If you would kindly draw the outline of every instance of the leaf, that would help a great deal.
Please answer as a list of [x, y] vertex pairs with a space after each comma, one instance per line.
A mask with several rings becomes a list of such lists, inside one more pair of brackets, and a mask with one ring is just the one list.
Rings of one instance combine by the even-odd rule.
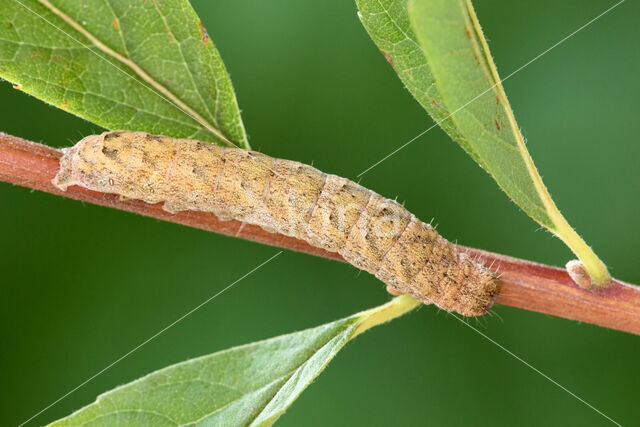
[[356, 0], [361, 20], [372, 39], [382, 51], [410, 92], [452, 139], [462, 146], [473, 159], [490, 174], [513, 201], [530, 216], [562, 239], [584, 264], [595, 284], [607, 284], [610, 279], [606, 267], [567, 222], [553, 202], [534, 165], [516, 122], [471, 3], [465, 0], [390, 0]]
[[98, 425], [180, 425], [187, 424], [210, 425], [272, 425], [300, 394], [324, 369], [337, 353], [351, 339], [370, 328], [399, 316], [415, 308], [420, 303], [408, 296], [400, 296], [383, 305], [322, 326], [234, 348], [184, 362], [165, 368], [101, 395], [96, 402], [53, 424], [53, 426]]
[[72, 0], [0, 0], [0, 77], [10, 81], [18, 88], [42, 100], [106, 128], [144, 131], [176, 137], [186, 137], [249, 148], [232, 85], [221, 58], [194, 11], [187, 0], [140, 1], [106, 0], [83, 2]]

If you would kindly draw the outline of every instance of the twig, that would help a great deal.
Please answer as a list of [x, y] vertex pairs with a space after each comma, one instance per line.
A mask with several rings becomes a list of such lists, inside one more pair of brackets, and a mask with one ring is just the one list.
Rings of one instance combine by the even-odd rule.
[[[502, 290], [497, 303], [590, 323], [640, 335], [640, 287], [615, 280], [608, 287], [592, 291], [583, 289], [575, 285], [565, 270], [511, 257], [460, 246], [459, 248], [480, 258], [500, 274], [502, 285]], [[0, 180], [54, 194], [135, 213], [214, 232], [328, 258], [344, 261], [340, 255], [310, 246], [304, 241], [265, 231], [259, 227], [235, 221], [221, 221], [214, 215], [202, 212], [186, 211], [174, 215], [163, 210], [160, 203], [153, 205], [133, 200], [122, 200], [116, 195], [100, 193], [73, 186], [64, 193], [50, 183], [58, 170], [61, 151], [0, 132]]]

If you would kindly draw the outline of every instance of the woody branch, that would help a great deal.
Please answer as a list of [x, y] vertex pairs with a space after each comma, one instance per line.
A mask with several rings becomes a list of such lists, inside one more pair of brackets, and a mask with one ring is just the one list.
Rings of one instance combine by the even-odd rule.
[[[467, 247], [457, 247], [480, 258], [500, 275], [502, 289], [497, 303], [603, 326], [640, 335], [640, 287], [615, 280], [606, 288], [595, 290], [586, 290], [577, 286], [566, 272], [562, 269]], [[325, 251], [311, 246], [304, 241], [278, 234], [270, 233], [256, 226], [235, 221], [222, 221], [210, 213], [187, 211], [172, 214], [163, 210], [160, 204], [150, 204], [133, 200], [122, 200], [116, 195], [101, 193], [74, 186], [64, 192], [52, 185], [51, 181], [59, 169], [60, 150], [9, 135], [0, 132], [0, 180], [10, 183], [70, 198], [139, 214], [192, 227], [341, 261], [345, 260], [338, 254]]]

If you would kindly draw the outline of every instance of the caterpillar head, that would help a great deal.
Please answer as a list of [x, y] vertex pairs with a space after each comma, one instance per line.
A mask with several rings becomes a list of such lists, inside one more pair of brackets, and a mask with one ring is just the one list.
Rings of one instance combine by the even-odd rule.
[[131, 140], [135, 133], [116, 131], [114, 132], [105, 132], [99, 135], [90, 135], [78, 142], [75, 146], [63, 149], [63, 155], [60, 161], [60, 169], [52, 182], [55, 186], [64, 191], [70, 186], [76, 185], [102, 192], [121, 194], [123, 192], [122, 183], [118, 176], [122, 176], [122, 171], [125, 169], [131, 153]]

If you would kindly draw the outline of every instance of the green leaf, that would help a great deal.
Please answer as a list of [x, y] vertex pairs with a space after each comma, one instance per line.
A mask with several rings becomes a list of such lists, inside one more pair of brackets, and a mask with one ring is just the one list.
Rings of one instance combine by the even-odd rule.
[[101, 395], [96, 402], [51, 425], [58, 426], [95, 425], [130, 425], [169, 426], [189, 424], [208, 425], [272, 425], [300, 394], [324, 369], [337, 353], [347, 342], [368, 329], [406, 313], [420, 304], [409, 296], [400, 296], [383, 305], [322, 326], [234, 348], [177, 364], [160, 370]]
[[140, 1], [118, 0], [98, 0], [90, 2], [71, 0], [0, 0], [0, 76], [24, 91], [55, 106], [109, 129], [137, 130], [177, 137], [186, 137], [249, 148], [233, 88], [221, 58], [194, 11], [187, 0]]
[[411, 93], [440, 126], [482, 167], [490, 174], [513, 201], [535, 220], [561, 238], [582, 261], [596, 285], [609, 283], [610, 277], [605, 266], [565, 220], [552, 200], [533, 163], [508, 101], [481, 29], [470, 1], [461, 0], [386, 0], [356, 0], [363, 25]]

